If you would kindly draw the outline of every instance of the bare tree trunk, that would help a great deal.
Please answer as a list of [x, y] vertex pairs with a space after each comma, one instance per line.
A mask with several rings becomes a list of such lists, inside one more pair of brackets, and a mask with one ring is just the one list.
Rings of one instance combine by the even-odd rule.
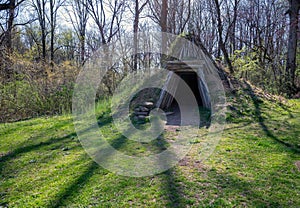
[[85, 31], [81, 34], [80, 41], [80, 59], [82, 64], [84, 63], [85, 59]]
[[299, 23], [298, 17], [298, 13], [300, 8], [300, 1], [298, 0], [289, 0], [290, 6], [288, 13], [289, 13], [290, 23], [289, 36], [288, 51], [287, 55], [286, 72], [285, 80], [287, 87], [286, 91], [290, 96], [295, 90], [295, 82], [296, 62], [297, 42], [298, 23]]
[[[124, 4], [124, 1], [120, 1], [116, 0], [110, 2], [112, 3], [109, 5], [110, 9], [110, 14], [107, 13], [109, 13], [105, 7], [105, 2], [101, 0], [87, 0], [88, 10], [91, 16], [98, 28], [100, 34], [99, 34], [101, 38], [101, 43], [104, 45], [111, 42], [113, 38], [117, 35], [120, 29], [120, 23], [122, 20]], [[109, 17], [111, 18], [107, 18], [107, 15], [111, 16]]]
[[54, 8], [55, 4], [54, 0], [50, 0], [50, 61], [51, 63], [49, 64], [53, 65], [54, 61], [54, 43], [55, 23], [54, 16], [55, 16], [54, 12]]
[[9, 9], [10, 5], [10, 3], [6, 3], [4, 4], [0, 4], [0, 11], [6, 10]]
[[161, 27], [161, 31], [163, 32], [167, 32], [168, 28], [167, 27], [167, 22], [168, 6], [168, 0], [162, 0], [161, 15], [160, 23]]
[[13, 25], [15, 17], [15, 0], [10, 0], [9, 7], [9, 16], [7, 24], [6, 38], [6, 46], [8, 51], [11, 52], [12, 48], [12, 35]]
[[137, 32], [138, 34], [139, 17], [139, 0], [135, 0], [135, 9], [134, 24], [133, 28], [134, 36], [134, 49], [133, 54], [134, 52], [133, 57], [133, 70], [136, 71], [137, 69], [137, 65], [138, 65], [137, 61], [138, 57], [137, 58], [138, 43], [138, 39]]
[[221, 17], [221, 12], [220, 7], [219, 0], [215, 0], [215, 7], [217, 14], [217, 23], [219, 38], [219, 48], [222, 50], [226, 64], [227, 64], [230, 71], [230, 73], [234, 73], [233, 67], [231, 62], [229, 58], [229, 55], [226, 48], [225, 44], [223, 40], [223, 25]]
[[231, 21], [229, 28], [230, 42], [231, 46], [230, 44], [230, 51], [231, 49], [230, 53], [233, 54], [235, 52], [236, 48], [236, 27], [237, 21], [238, 9], [240, 0], [234, 0], [234, 6], [233, 10], [234, 10], [233, 18], [232, 23]]
[[161, 48], [162, 46], [161, 57], [161, 64], [163, 68], [166, 64], [166, 62], [167, 56], [166, 58], [167, 41], [166, 34], [163, 34], [169, 31], [168, 30], [168, 24], [167, 20], [168, 14], [168, 0], [162, 0], [161, 12], [160, 23], [162, 34], [162, 41]]
[[137, 55], [139, 45], [138, 40], [139, 22], [140, 15], [144, 8], [148, 3], [149, 0], [146, 0], [141, 6], [141, 7], [139, 6], [140, 0], [135, 0], [135, 6], [134, 23], [133, 28], [134, 36], [134, 40], [133, 63], [133, 70], [136, 71], [138, 67], [138, 53]]
[[36, 3], [37, 4], [36, 7], [38, 13], [38, 17], [41, 30], [41, 34], [42, 50], [42, 58], [44, 62], [46, 59], [46, 38], [47, 34], [46, 27], [46, 13], [45, 4], [46, 4], [45, 0], [37, 0]]
[[68, 13], [74, 29], [78, 37], [78, 39], [80, 43], [79, 49], [80, 51], [80, 63], [83, 65], [85, 61], [86, 51], [85, 52], [86, 36], [86, 29], [88, 18], [88, 7], [87, 0], [73, 0], [72, 3], [72, 11], [74, 15], [75, 16], [70, 15], [70, 14], [69, 10]]

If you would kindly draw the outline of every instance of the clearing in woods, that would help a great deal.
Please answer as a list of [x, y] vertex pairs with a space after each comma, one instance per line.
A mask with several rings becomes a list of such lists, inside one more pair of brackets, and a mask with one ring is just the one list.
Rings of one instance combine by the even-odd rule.
[[[119, 176], [104, 169], [91, 160], [82, 147], [75, 133], [70, 115], [50, 117], [44, 117], [12, 123], [0, 124], [0, 206], [6, 207], [164, 207], [297, 207], [300, 203], [300, 174], [299, 170], [300, 152], [300, 100], [283, 100], [267, 98], [258, 91], [253, 90], [248, 86], [237, 91], [236, 95], [228, 96], [228, 103], [227, 124], [217, 148], [207, 160], [199, 161], [197, 157], [203, 137], [199, 136], [196, 140], [192, 141], [194, 145], [190, 153], [175, 167], [161, 174], [150, 177], [134, 178]], [[97, 112], [100, 128], [106, 134], [111, 145], [117, 149], [129, 155], [142, 155], [159, 152], [165, 150], [172, 139], [178, 133], [175, 127], [149, 144], [138, 143], [127, 139], [121, 135], [115, 130], [109, 111], [109, 100], [103, 100], [98, 103]], [[199, 129], [205, 135], [206, 127]]]

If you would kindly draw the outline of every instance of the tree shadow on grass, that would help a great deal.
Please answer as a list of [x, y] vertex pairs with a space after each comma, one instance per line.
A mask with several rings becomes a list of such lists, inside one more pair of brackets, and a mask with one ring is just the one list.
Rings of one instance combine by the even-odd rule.
[[103, 127], [111, 123], [112, 123], [113, 119], [109, 114], [104, 114], [102, 115], [98, 117], [97, 116], [97, 121], [99, 128]]
[[75, 195], [73, 194], [78, 194], [79, 192], [83, 187], [95, 173], [99, 168], [100, 168], [98, 164], [93, 161], [89, 163], [89, 164], [85, 171], [76, 179], [66, 188], [58, 195], [57, 199], [54, 200], [49, 203], [46, 207], [59, 207], [63, 205], [65, 201], [69, 199], [71, 197]]
[[280, 102], [278, 105], [285, 111], [288, 113], [290, 118], [294, 118], [294, 117], [291, 110], [284, 104]]
[[[80, 191], [87, 183], [93, 176], [97, 170], [102, 169], [99, 165], [94, 162], [91, 162], [83, 173], [81, 174], [57, 195], [56, 199], [53, 199], [48, 205], [48, 207], [57, 207], [63, 205], [69, 199]], [[19, 147], [5, 155], [0, 158], [0, 172], [10, 160], [22, 154], [37, 150], [46, 146], [51, 145], [55, 143], [62, 143], [70, 142], [76, 137], [76, 133], [74, 132], [68, 135], [58, 138], [50, 138], [44, 141], [38, 143], [32, 144], [25, 146]], [[166, 207], [179, 207], [182, 203], [182, 198], [183, 194], [181, 190], [180, 183], [177, 182], [175, 172], [174, 170], [169, 170], [160, 175], [163, 181], [162, 188], [165, 190], [168, 202]], [[127, 141], [127, 137], [120, 136], [110, 141], [110, 145], [117, 149], [121, 148]], [[111, 118], [100, 118], [98, 124], [101, 128], [111, 123]], [[163, 149], [167, 148], [163, 145], [157, 148]], [[106, 158], [109, 158], [109, 155], [106, 155]]]
[[240, 129], [248, 126], [252, 123], [250, 122], [245, 122], [244, 124], [231, 127], [226, 128], [224, 129], [225, 133], [226, 131], [230, 131], [236, 129]]
[[[91, 162], [84, 172], [67, 187], [62, 191], [64, 192], [59, 193], [57, 197], [48, 204], [47, 207], [57, 207], [66, 205], [65, 203], [72, 197], [80, 192], [97, 171], [97, 170], [102, 169], [97, 163]], [[163, 173], [158, 175], [162, 180], [161, 188], [162, 188], [167, 200], [166, 207], [182, 207], [183, 203], [182, 198], [183, 194], [181, 190], [182, 188], [176, 177], [175, 170], [171, 169], [166, 171]], [[126, 142], [127, 138], [120, 136], [109, 143], [116, 149], [121, 148]], [[156, 146], [160, 151], [165, 149], [164, 145], [160, 142], [161, 146]], [[109, 159], [109, 154], [105, 156]], [[155, 145], [159, 145], [156, 142]], [[160, 162], [162, 161], [157, 161]], [[165, 164], [160, 164], [163, 165]]]
[[[63, 192], [59, 193], [55, 200], [51, 201], [47, 207], [59, 207], [65, 203], [69, 198], [79, 193], [80, 189], [82, 189], [93, 176], [97, 170], [104, 169], [98, 165], [95, 161], [91, 161], [86, 170], [66, 188], [65, 188]], [[122, 136], [115, 139], [110, 142], [110, 145], [117, 149], [121, 148], [125, 143], [126, 141], [125, 137]], [[104, 152], [109, 153], [105, 155], [104, 156], [103, 160], [107, 160], [113, 152], [108, 152], [104, 150]]]
[[23, 146], [18, 148], [13, 151], [9, 152], [9, 153], [4, 155], [1, 157], [0, 158], [0, 163], [3, 162], [7, 162], [12, 159], [16, 157], [21, 154], [30, 152], [41, 148], [45, 146], [50, 145], [54, 143], [61, 142], [67, 142], [67, 141], [72, 139], [77, 136], [75, 132], [60, 138], [51, 138], [46, 141], [40, 142], [36, 144], [32, 144], [27, 146]]
[[[67, 187], [63, 188], [60, 189], [62, 189], [53, 200], [50, 201], [46, 207], [59, 207], [63, 205], [69, 199], [79, 193], [81, 189], [85, 186], [90, 179], [97, 171], [101, 169], [105, 170], [101, 167], [95, 162], [90, 159], [88, 159], [92, 161], [88, 164], [88, 166], [84, 172], [70, 183]], [[6, 157], [10, 159], [14, 157], [19, 153], [23, 153], [35, 150], [40, 148], [45, 145], [49, 145], [56, 142], [63, 142], [61, 141], [67, 142], [67, 139], [71, 139], [74, 136], [76, 136], [76, 132], [61, 138], [53, 139], [49, 141], [44, 143], [26, 147], [24, 147], [24, 149], [17, 150], [20, 152], [16, 152], [13, 154]], [[110, 145], [117, 149], [121, 148], [125, 143], [127, 141], [126, 138], [121, 136], [117, 138], [110, 141]], [[110, 155], [109, 154], [113, 152], [109, 152], [106, 154], [104, 159], [109, 159]], [[5, 164], [0, 162], [0, 165], [4, 167]], [[104, 152], [107, 152], [107, 151], [104, 150]]]
[[[212, 183], [215, 183], [215, 186], [218, 187], [219, 199], [215, 201], [212, 207], [225, 207], [230, 205], [221, 200], [223, 199], [227, 200], [228, 197], [231, 196], [236, 200], [235, 204], [236, 203], [241, 205], [243, 202], [243, 198], [247, 198], [251, 204], [247, 204], [247, 206], [260, 207], [285, 207], [281, 202], [276, 199], [276, 194], [272, 194], [270, 195], [263, 190], [257, 190], [257, 181], [253, 182], [247, 181], [227, 173], [214, 172], [212, 176], [210, 176], [214, 178]], [[270, 176], [269, 180], [273, 179]]]
[[162, 189], [163, 189], [165, 193], [167, 198], [167, 202], [166, 207], [171, 207], [169, 208], [178, 207], [183, 207], [184, 202], [183, 200], [184, 194], [182, 190], [183, 187], [182, 187], [177, 179], [176, 172], [174, 168], [171, 169], [161, 174], [160, 176], [164, 182], [162, 184]]
[[[77, 132], [73, 132], [65, 136], [57, 138], [50, 138], [44, 141], [36, 142], [32, 144], [26, 145], [25, 144], [25, 143], [21, 144], [20, 146], [9, 152], [3, 155], [0, 155], [0, 173], [1, 175], [3, 169], [4, 169], [6, 163], [22, 154], [27, 153], [38, 150], [47, 146], [49, 146], [56, 143], [63, 144], [70, 142], [77, 137]], [[98, 121], [98, 125], [99, 127], [103, 127], [111, 123], [112, 119], [111, 117], [104, 117]], [[40, 134], [34, 137], [37, 139], [44, 137], [42, 136], [44, 135]], [[87, 131], [95, 127], [92, 126], [82, 131], [84, 132]], [[59, 124], [54, 126], [58, 128], [63, 126], [65, 125]], [[50, 131], [58, 130], [53, 127], [50, 127], [52, 128], [47, 130]]]
[[287, 142], [281, 140], [274, 135], [273, 134], [269, 129], [265, 123], [265, 121], [263, 117], [262, 116], [261, 108], [260, 105], [261, 101], [255, 94], [251, 86], [246, 82], [243, 83], [248, 87], [243, 91], [248, 94], [249, 94], [255, 107], [255, 116], [258, 121], [259, 124], [266, 135], [271, 138], [278, 143], [285, 146], [286, 147], [295, 153], [300, 153], [300, 149], [295, 146], [294, 145]]
[[[44, 137], [53, 132], [56, 133], [55, 131], [56, 131], [69, 125], [70, 125], [70, 120], [66, 120], [68, 121], [63, 121], [55, 123], [55, 124], [50, 127], [46, 128], [45, 127], [38, 130], [42, 133], [39, 133], [33, 137], [30, 137], [30, 139], [28, 139], [16, 146], [14, 151], [11, 151], [6, 154], [4, 154], [4, 156], [6, 155], [10, 155], [10, 154], [15, 152], [19, 152], [23, 153], [21, 149], [27, 148], [25, 149], [29, 149], [25, 146], [27, 145], [28, 147], [29, 140], [34, 141], [38, 140]], [[3, 134], [3, 135], [7, 136], [12, 133], [18, 129], [19, 129], [19, 131], [26, 127], [29, 128], [29, 126], [26, 122], [26, 124], [19, 125], [18, 128], [12, 128], [12, 131], [10, 128], [6, 131], [4, 131], [0, 132], [0, 137], [2, 133]], [[31, 127], [29, 131], [33, 131]], [[0, 162], [1, 160], [1, 154], [0, 156]], [[31, 146], [30, 144], [29, 146]], [[3, 157], [3, 154], [2, 155]]]
[[[175, 167], [172, 168], [158, 175], [162, 180], [161, 188], [166, 197], [167, 201], [166, 207], [174, 208], [175, 207], [183, 207], [183, 196], [184, 198], [183, 188], [180, 183], [181, 182], [177, 180], [176, 169]], [[165, 151], [167, 148], [166, 144], [168, 143], [162, 134], [159, 138], [161, 141], [153, 143], [159, 151]], [[167, 159], [167, 161], [160, 160], [156, 162], [158, 162], [160, 166], [164, 167], [166, 164], [164, 163], [169, 161]], [[174, 157], [176, 157], [175, 154]]]

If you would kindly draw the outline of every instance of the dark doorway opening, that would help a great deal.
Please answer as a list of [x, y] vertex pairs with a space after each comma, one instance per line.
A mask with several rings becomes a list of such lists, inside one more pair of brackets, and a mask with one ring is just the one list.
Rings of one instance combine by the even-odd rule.
[[[203, 106], [202, 100], [201, 97], [199, 90], [198, 81], [198, 76], [196, 72], [177, 72], [176, 74], [181, 77], [181, 78], [189, 87], [193, 93], [193, 94], [197, 101], [198, 105], [199, 106]], [[178, 89], [181, 88], [182, 88], [182, 84], [180, 81], [177, 89]], [[177, 96], [181, 96], [177, 94], [179, 91], [177, 90], [176, 92], [176, 98]]]
[[[196, 100], [199, 107], [203, 106], [203, 104], [199, 89], [198, 80], [198, 76], [196, 72], [176, 72], [177, 75], [181, 77], [181, 79], [186, 83], [193, 93], [194, 97]], [[168, 108], [169, 113], [167, 117], [167, 125], [181, 126], [181, 117], [180, 110], [178, 104], [175, 99], [174, 99], [169, 109]], [[180, 90], [177, 89], [181, 89], [183, 84], [182, 82], [179, 82], [175, 95], [178, 96], [180, 96]]]

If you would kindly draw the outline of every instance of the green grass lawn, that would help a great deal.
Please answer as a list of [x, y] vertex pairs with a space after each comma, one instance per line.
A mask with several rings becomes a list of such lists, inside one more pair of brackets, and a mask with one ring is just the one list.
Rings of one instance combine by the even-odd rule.
[[[150, 177], [134, 178], [119, 176], [102, 168], [92, 161], [81, 146], [74, 130], [72, 117], [68, 115], [51, 117], [45, 117], [7, 124], [0, 124], [0, 207], [173, 207], [300, 207], [300, 172], [294, 163], [300, 160], [300, 100], [292, 100], [282, 103], [259, 98], [248, 89], [228, 98], [231, 108], [228, 114], [228, 121], [220, 142], [212, 155], [206, 160], [201, 162], [197, 160], [201, 143], [196, 142], [188, 156], [175, 167], [169, 171]], [[121, 151], [134, 155], [147, 153], [147, 151], [161, 151], [161, 147], [167, 145], [158, 140], [149, 145], [132, 142], [123, 137], [114, 129], [107, 107], [107, 102], [98, 104], [99, 124], [100, 128], [109, 136], [109, 142]], [[177, 133], [172, 132], [165, 135], [169, 139]]]

